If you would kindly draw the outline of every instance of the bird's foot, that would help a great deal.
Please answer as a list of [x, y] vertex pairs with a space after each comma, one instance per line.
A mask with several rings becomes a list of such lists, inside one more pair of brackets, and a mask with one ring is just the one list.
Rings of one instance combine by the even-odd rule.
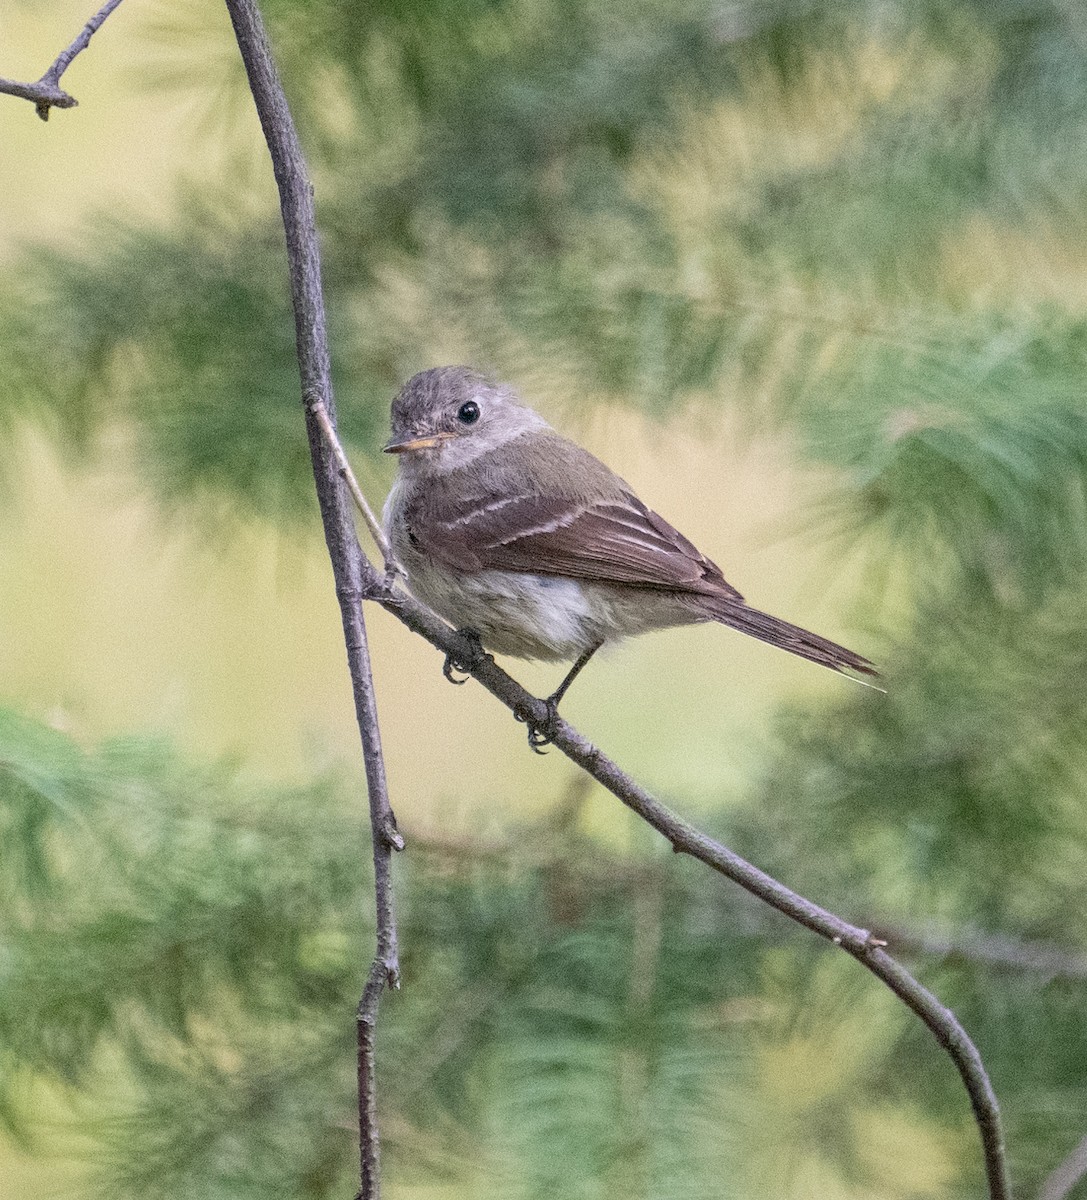
[[[468, 653], [463, 655], [453, 652], [447, 654], [443, 667], [443, 675], [450, 682], [456, 685], [463, 685], [474, 670], [487, 661], [493, 661], [493, 656], [484, 650], [480, 635], [475, 630], [467, 629], [457, 630], [457, 634], [468, 646]], [[456, 678], [455, 671], [463, 674], [464, 678]]]
[[552, 695], [543, 700], [547, 711], [543, 721], [535, 721], [525, 709], [515, 709], [515, 719], [527, 725], [529, 745], [536, 754], [546, 754], [546, 747], [552, 744], [558, 731], [558, 695]]

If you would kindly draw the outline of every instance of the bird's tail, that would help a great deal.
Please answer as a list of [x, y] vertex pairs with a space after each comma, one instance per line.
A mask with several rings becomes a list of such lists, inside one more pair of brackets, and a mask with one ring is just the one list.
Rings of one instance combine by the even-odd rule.
[[880, 674], [871, 661], [864, 657], [816, 634], [739, 602], [722, 599], [707, 607], [710, 617], [751, 636], [803, 658], [842, 673], [856, 672], [864, 675], [875, 676]]

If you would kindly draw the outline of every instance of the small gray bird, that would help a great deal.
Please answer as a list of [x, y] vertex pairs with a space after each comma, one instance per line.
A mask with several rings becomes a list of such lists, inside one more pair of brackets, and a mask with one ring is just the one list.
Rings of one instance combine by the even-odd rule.
[[[551, 716], [576, 675], [603, 644], [656, 629], [714, 620], [839, 672], [877, 673], [871, 661], [826, 639], [748, 606], [714, 563], [635, 495], [630, 486], [590, 453], [560, 435], [504, 385], [496, 385], [469, 367], [451, 366], [422, 371], [407, 382], [392, 403], [392, 435], [384, 450], [399, 455], [399, 471], [384, 508], [384, 526], [412, 593], [483, 648], [519, 658], [574, 662], [571, 670], [547, 702]], [[537, 748], [550, 740], [548, 728], [530, 729], [530, 739]]]

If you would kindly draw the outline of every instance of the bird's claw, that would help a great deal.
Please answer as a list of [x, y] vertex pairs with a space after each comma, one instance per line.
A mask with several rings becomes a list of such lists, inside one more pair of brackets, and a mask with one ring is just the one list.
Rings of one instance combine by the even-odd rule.
[[[462, 658], [453, 652], [447, 653], [443, 667], [443, 675], [450, 682], [458, 686], [466, 683], [472, 672], [487, 660], [493, 661], [493, 657], [484, 650], [480, 636], [476, 631], [469, 629], [456, 631], [462, 639], [469, 643], [470, 655]], [[464, 678], [456, 678], [455, 672], [463, 672]]]
[[546, 754], [546, 747], [552, 744], [557, 733], [557, 722], [558, 716], [557, 703], [554, 697], [549, 697], [543, 701], [548, 711], [543, 721], [538, 722], [524, 709], [517, 709], [514, 714], [516, 720], [527, 725], [529, 745], [535, 753], [542, 755]]
[[[451, 683], [458, 686], [465, 684], [470, 676], [465, 665], [461, 663], [451, 653], [446, 655], [442, 670], [445, 678]], [[465, 672], [464, 678], [457, 678], [454, 673], [455, 671]]]

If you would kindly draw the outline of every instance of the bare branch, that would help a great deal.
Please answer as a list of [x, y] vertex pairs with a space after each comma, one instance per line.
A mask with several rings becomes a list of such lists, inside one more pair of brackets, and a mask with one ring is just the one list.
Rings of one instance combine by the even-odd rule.
[[[370, 787], [378, 913], [378, 953], [358, 1009], [362, 1197], [367, 1200], [379, 1193], [378, 1146], [373, 1083], [373, 1032], [383, 987], [396, 979], [395, 930], [392, 921], [389, 863], [395, 830], [385, 788], [365, 633], [359, 600], [376, 599], [402, 623], [456, 661], [471, 664], [468, 672], [517, 716], [541, 724], [550, 716], [544, 702], [534, 697], [427, 608], [405, 594], [393, 591], [361, 553], [344, 490], [337, 456], [330, 451], [315, 412], [323, 405], [335, 430], [312, 193], [298, 141], [253, 0], [226, 0], [272, 157], [286, 233], [307, 426], [324, 526], [336, 579]], [[844, 949], [885, 984], [921, 1019], [953, 1060], [967, 1089], [981, 1136], [991, 1200], [1011, 1200], [999, 1106], [978, 1051], [954, 1015], [889, 955], [882, 940], [806, 900], [671, 812], [559, 716], [554, 722], [554, 745], [668, 840], [676, 852], [688, 854], [729, 878], [777, 910]]]
[[390, 586], [398, 570], [394, 556], [383, 529], [373, 512], [359, 485], [327, 411], [321, 401], [314, 401], [313, 411], [328, 444], [338, 463], [341, 475], [348, 486], [357, 508], [361, 514], [382, 557], [386, 575], [386, 584]]
[[379, 1004], [385, 988], [399, 984], [398, 950], [391, 880], [391, 855], [404, 846], [388, 798], [365, 623], [360, 602], [373, 586], [383, 586], [362, 553], [356, 533], [351, 505], [337, 457], [330, 451], [317, 414], [322, 410], [334, 432], [335, 416], [312, 189], [296, 130], [278, 77], [259, 12], [252, 0], [226, 0], [271, 158], [281, 201], [296, 327], [296, 341], [307, 430], [320, 509], [338, 597], [368, 787], [375, 878], [376, 952], [356, 1013], [359, 1096], [360, 1198], [376, 1200], [380, 1193], [380, 1146], [376, 1115], [375, 1038]]
[[1087, 1137], [1084, 1137], [1065, 1158], [1047, 1177], [1039, 1194], [1039, 1200], [1064, 1200], [1087, 1174]]
[[22, 83], [0, 78], [0, 92], [32, 101], [40, 118], [47, 122], [51, 108], [69, 108], [77, 106], [78, 102], [59, 86], [60, 79], [76, 56], [87, 48], [91, 38], [116, 7], [120, 4], [122, 0], [107, 0], [100, 10], [90, 18], [71, 45], [61, 53], [41, 78], [36, 83]]
[[38, 114], [43, 120], [48, 120], [50, 107], [69, 108], [77, 106], [78, 101], [58, 87], [41, 80], [35, 83], [23, 83], [0, 77], [0, 93], [8, 94], [19, 98], [23, 98], [35, 103]]

